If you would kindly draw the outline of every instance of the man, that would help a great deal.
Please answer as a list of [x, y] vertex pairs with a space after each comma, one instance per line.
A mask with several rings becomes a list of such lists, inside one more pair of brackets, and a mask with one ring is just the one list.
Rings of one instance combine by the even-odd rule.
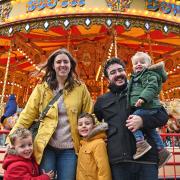
[[[104, 74], [107, 78], [109, 82], [109, 87], [110, 91], [98, 98], [95, 104], [94, 111], [97, 117], [100, 121], [104, 118], [104, 121], [108, 123], [109, 128], [107, 132], [108, 137], [107, 146], [109, 159], [111, 167], [112, 175], [113, 180], [158, 180], [158, 155], [155, 143], [152, 138], [148, 135], [148, 129], [159, 127], [165, 124], [168, 120], [168, 116], [165, 110], [163, 109], [162, 113], [157, 112], [161, 116], [157, 116], [145, 115], [142, 116], [132, 115], [129, 116], [129, 112], [127, 102], [127, 81], [125, 69], [125, 65], [120, 59], [116, 58], [112, 58], [105, 64], [104, 69]], [[137, 160], [133, 160], [133, 155], [136, 151], [136, 147], [135, 140], [132, 133], [141, 127], [148, 142], [152, 147], [145, 155]]]

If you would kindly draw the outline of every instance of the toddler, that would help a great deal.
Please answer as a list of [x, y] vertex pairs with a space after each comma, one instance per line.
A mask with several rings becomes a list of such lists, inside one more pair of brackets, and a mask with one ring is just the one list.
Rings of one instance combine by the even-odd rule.
[[[158, 97], [160, 92], [162, 88], [162, 83], [166, 82], [167, 76], [166, 72], [164, 69], [164, 63], [162, 62], [152, 65], [151, 64], [151, 59], [149, 55], [143, 52], [138, 52], [131, 58], [133, 67], [133, 73], [131, 76], [129, 84], [128, 101], [130, 105], [133, 115], [140, 115], [138, 116], [145, 115], [157, 115], [158, 117], [158, 112], [162, 111], [163, 106], [162, 106]], [[163, 142], [160, 136], [155, 129], [151, 129], [150, 132], [151, 137], [156, 143], [159, 154], [159, 167], [163, 166], [167, 162], [171, 156], [171, 153], [164, 148]], [[138, 159], [151, 149], [151, 146], [144, 139], [143, 134], [141, 130], [136, 130], [133, 134], [136, 140], [136, 149], [137, 147], [136, 153], [133, 157], [134, 159]]]

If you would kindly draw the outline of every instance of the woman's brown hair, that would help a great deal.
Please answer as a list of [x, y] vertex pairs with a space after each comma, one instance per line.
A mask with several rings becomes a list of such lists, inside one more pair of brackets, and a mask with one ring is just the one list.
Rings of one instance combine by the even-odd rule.
[[42, 80], [42, 82], [47, 82], [49, 86], [52, 90], [54, 90], [58, 88], [58, 82], [56, 78], [56, 73], [53, 67], [54, 67], [54, 61], [57, 55], [62, 54], [63, 54], [67, 55], [70, 61], [71, 67], [71, 68], [65, 83], [65, 88], [67, 91], [71, 91], [74, 87], [76, 84], [80, 84], [80, 81], [78, 75], [76, 71], [76, 62], [74, 58], [72, 56], [69, 51], [64, 48], [60, 49], [59, 49], [53, 52], [49, 57], [46, 64], [41, 70], [45, 69], [46, 71], [46, 72]]

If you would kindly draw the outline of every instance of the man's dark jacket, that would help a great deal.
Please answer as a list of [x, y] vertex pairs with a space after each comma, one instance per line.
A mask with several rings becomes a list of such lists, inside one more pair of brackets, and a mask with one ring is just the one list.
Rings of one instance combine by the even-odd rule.
[[[109, 128], [107, 132], [108, 138], [107, 147], [110, 164], [114, 164], [122, 162], [129, 162], [134, 161], [132, 157], [136, 150], [135, 140], [133, 135], [126, 126], [126, 121], [129, 115], [129, 112], [127, 106], [127, 87], [124, 87], [123, 90], [117, 90], [116, 88], [110, 87], [110, 92], [107, 93], [99, 97], [95, 103], [94, 112], [99, 120], [101, 121], [103, 120], [108, 123]], [[152, 149], [142, 157], [135, 161], [147, 163], [158, 163], [158, 156], [155, 142], [148, 135], [148, 129], [151, 129], [165, 125], [168, 119], [168, 116], [165, 109], [162, 114], [158, 114], [161, 115], [157, 117], [153, 117], [149, 115], [143, 116], [143, 131], [148, 142], [152, 147]]]

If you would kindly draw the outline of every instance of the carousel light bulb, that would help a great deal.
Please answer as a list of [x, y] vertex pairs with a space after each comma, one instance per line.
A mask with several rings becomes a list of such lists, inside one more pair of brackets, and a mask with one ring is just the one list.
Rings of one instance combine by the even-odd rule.
[[112, 11], [111, 8], [108, 7], [107, 9], [108, 11]]
[[132, 12], [135, 13], [136, 13], [136, 9], [133, 9]]
[[96, 11], [97, 13], [98, 9], [97, 7], [93, 9], [95, 10], [93, 11]]
[[150, 14], [148, 13], [150, 12], [146, 10], [144, 13], [146, 15]]
[[160, 15], [160, 13], [156, 13], [156, 16], [159, 17]]

